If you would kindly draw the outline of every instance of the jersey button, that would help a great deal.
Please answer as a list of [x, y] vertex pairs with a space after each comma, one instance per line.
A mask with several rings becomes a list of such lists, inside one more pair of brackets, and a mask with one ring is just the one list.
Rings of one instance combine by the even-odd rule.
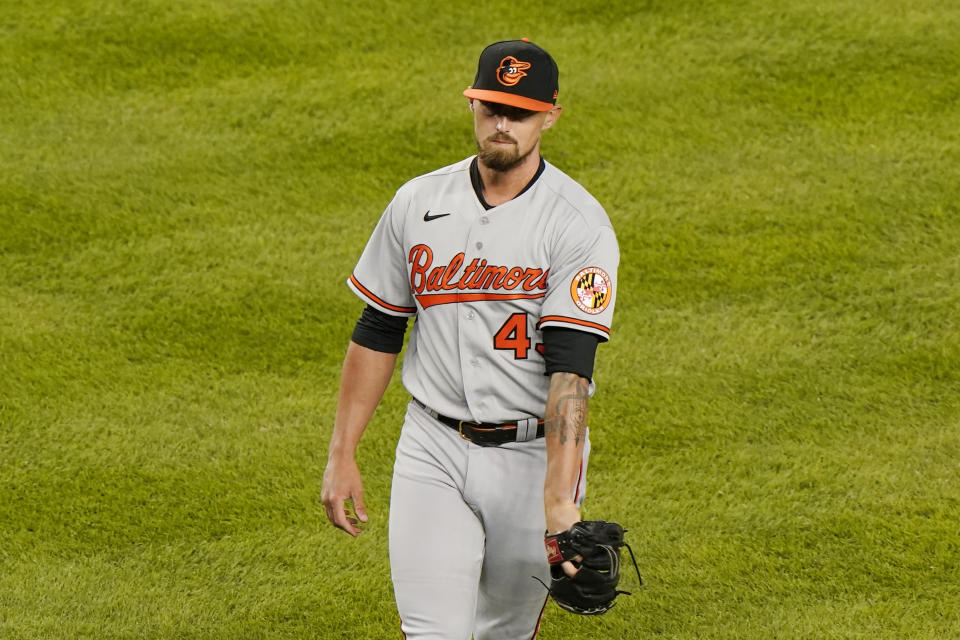
[[480, 223], [481, 225], [485, 225], [489, 224], [489, 219], [484, 217], [480, 219]]
[[466, 314], [467, 318], [471, 320], [475, 318], [475, 314], [474, 311], [471, 310]]
[[483, 248], [483, 243], [481, 242], [477, 242], [475, 246], [479, 250]]
[[481, 366], [480, 365], [480, 362], [478, 358], [472, 358], [470, 362], [472, 366], [477, 367]]

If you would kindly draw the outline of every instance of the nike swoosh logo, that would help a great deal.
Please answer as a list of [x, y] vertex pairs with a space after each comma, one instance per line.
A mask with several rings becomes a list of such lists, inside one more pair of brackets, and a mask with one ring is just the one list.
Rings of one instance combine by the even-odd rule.
[[431, 215], [429, 210], [424, 214], [423, 221], [428, 222], [440, 218], [451, 215], [450, 213], [440, 214], [435, 215]]

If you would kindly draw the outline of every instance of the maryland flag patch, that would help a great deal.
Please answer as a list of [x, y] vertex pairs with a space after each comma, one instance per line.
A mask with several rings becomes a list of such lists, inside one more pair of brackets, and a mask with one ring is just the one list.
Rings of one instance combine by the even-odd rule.
[[598, 267], [588, 267], [577, 273], [571, 284], [571, 297], [578, 308], [582, 311], [589, 314], [599, 314], [606, 309], [613, 295], [613, 284], [607, 273]]

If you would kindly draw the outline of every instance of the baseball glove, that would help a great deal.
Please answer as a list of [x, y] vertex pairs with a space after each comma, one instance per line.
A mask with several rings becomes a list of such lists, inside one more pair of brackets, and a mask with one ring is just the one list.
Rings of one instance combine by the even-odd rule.
[[[544, 537], [551, 574], [551, 583], [547, 590], [560, 607], [573, 613], [584, 615], [597, 615], [605, 613], [614, 606], [616, 597], [620, 594], [632, 595], [628, 592], [616, 589], [620, 578], [620, 548], [626, 546], [629, 551], [641, 585], [642, 581], [631, 549], [623, 540], [624, 529], [619, 524], [603, 521], [580, 521], [566, 531]], [[567, 576], [560, 564], [569, 560], [578, 566], [578, 572], [572, 577]], [[578, 562], [573, 560], [579, 556], [582, 560]]]

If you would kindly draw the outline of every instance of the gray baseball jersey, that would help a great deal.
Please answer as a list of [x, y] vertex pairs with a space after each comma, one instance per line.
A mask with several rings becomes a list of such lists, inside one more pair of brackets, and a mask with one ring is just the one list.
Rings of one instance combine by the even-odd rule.
[[614, 232], [603, 207], [575, 181], [549, 163], [530, 188], [513, 200], [486, 211], [478, 199], [468, 174], [473, 157], [411, 180], [399, 189], [379, 221], [347, 284], [367, 303], [392, 316], [416, 316], [403, 364], [402, 381], [409, 393], [443, 415], [481, 422], [504, 422], [543, 414], [550, 381], [544, 374], [542, 328], [563, 327], [594, 333], [605, 341], [609, 336], [614, 308], [619, 251]]

